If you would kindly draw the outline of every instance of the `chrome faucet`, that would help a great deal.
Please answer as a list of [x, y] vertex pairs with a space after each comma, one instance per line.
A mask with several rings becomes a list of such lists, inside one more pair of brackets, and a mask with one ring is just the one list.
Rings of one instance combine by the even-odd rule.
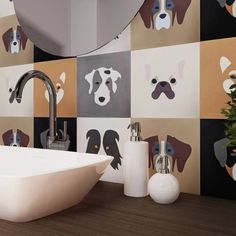
[[69, 137], [66, 133], [67, 133], [67, 125], [68, 124], [64, 123], [64, 128], [63, 139], [59, 139], [57, 131], [57, 95], [54, 87], [52, 82], [48, 76], [44, 73], [40, 71], [34, 70], [32, 70], [22, 75], [20, 79], [18, 81], [13, 92], [12, 93], [10, 99], [9, 99], [11, 104], [15, 98], [17, 102], [20, 103], [22, 99], [22, 94], [25, 86], [27, 82], [31, 79], [35, 78], [39, 79], [44, 82], [49, 94], [49, 135], [47, 138], [47, 143], [46, 148], [48, 149], [63, 150], [68, 150], [70, 142]]

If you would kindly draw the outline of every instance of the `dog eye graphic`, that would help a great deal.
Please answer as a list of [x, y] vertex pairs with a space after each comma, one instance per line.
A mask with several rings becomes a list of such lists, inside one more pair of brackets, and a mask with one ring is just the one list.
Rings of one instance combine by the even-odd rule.
[[152, 12], [154, 15], [160, 10], [160, 6], [159, 1], [155, 1], [154, 6], [153, 4]]
[[236, 79], [236, 74], [233, 74], [231, 75], [230, 76], [231, 79]]
[[99, 149], [99, 146], [97, 145], [94, 146], [95, 149]]
[[14, 90], [12, 88], [9, 88], [9, 93], [10, 93]]
[[106, 85], [110, 84], [110, 81], [106, 81]]
[[175, 78], [171, 78], [170, 81], [170, 83], [174, 85], [175, 83], [176, 85], [176, 81], [177, 82]]
[[98, 82], [95, 82], [96, 85], [100, 85], [100, 82], [96, 81]]
[[20, 40], [21, 37], [19, 32], [17, 32], [16, 35], [17, 40]]
[[173, 2], [171, 1], [173, 0], [167, 0], [166, 2], [166, 6], [167, 10], [173, 10], [174, 6]]
[[152, 85], [153, 85], [157, 84], [158, 80], [157, 78], [153, 78], [151, 81]]

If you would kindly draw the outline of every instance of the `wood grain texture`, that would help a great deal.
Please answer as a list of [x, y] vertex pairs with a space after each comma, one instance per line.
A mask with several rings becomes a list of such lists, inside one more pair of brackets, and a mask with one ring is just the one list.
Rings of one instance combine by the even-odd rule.
[[67, 210], [33, 222], [22, 224], [18, 224], [5, 221], [0, 221], [0, 236], [84, 236], [125, 236], [142, 235], [149, 236], [154, 235], [177, 236], [211, 236], [236, 235], [236, 202], [232, 201], [192, 195], [186, 194], [182, 194], [176, 203], [171, 205], [159, 205], [153, 202], [149, 197], [143, 198], [130, 198], [123, 195], [123, 185], [99, 182], [96, 186], [82, 202], [76, 206]]

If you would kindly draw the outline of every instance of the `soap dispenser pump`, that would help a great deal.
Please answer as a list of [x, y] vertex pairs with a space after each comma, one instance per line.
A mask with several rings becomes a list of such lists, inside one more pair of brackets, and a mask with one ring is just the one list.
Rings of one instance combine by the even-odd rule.
[[171, 159], [166, 153], [165, 148], [166, 150], [166, 145], [165, 141], [161, 141], [161, 151], [160, 155], [156, 157], [155, 166], [157, 173], [153, 175], [150, 179], [148, 183], [148, 191], [152, 199], [156, 202], [162, 204], [168, 204], [172, 203], [177, 200], [178, 197], [180, 193], [180, 188], [179, 183], [176, 177], [171, 174], [171, 169], [172, 163]]
[[141, 129], [140, 123], [136, 122], [130, 124], [128, 128], [131, 131], [130, 136], [130, 141], [125, 143], [124, 152], [124, 158], [123, 162], [124, 168], [124, 194], [131, 197], [144, 197], [148, 195], [147, 186], [149, 177], [148, 168], [148, 143], [143, 141], [140, 135]]

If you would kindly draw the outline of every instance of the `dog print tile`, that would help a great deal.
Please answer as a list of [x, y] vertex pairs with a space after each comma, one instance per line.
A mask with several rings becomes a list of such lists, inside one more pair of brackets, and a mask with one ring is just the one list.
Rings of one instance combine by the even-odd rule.
[[0, 18], [0, 36], [1, 34], [0, 41], [0, 66], [10, 66], [15, 65], [32, 63], [33, 61], [33, 45], [29, 39], [27, 37], [19, 24], [15, 15], [11, 15], [6, 17]]
[[0, 70], [1, 89], [0, 94], [0, 117], [13, 117], [32, 117], [33, 115], [33, 85], [34, 81], [33, 80], [29, 81], [28, 82], [25, 87], [23, 92], [23, 96], [21, 101], [19, 104], [14, 98], [13, 93], [17, 82], [22, 75], [27, 72], [33, 69], [33, 64], [25, 64], [27, 65], [22, 65], [7, 67], [1, 67]]
[[142, 131], [141, 135], [142, 135], [143, 140], [148, 142], [149, 146], [149, 158], [150, 176], [155, 173], [155, 161], [157, 156], [160, 152], [160, 144], [162, 140], [166, 140], [166, 152], [171, 158], [171, 163], [173, 173], [178, 179], [180, 183], [181, 191], [183, 192], [195, 194], [200, 194], [200, 125], [200, 121], [197, 119], [152, 119], [148, 118], [146, 119], [137, 118], [131, 120], [140, 122]]
[[225, 128], [225, 124], [227, 121], [219, 119], [202, 119], [201, 122], [201, 193], [204, 195], [227, 198], [232, 199], [236, 199], [236, 157], [233, 148], [227, 147], [228, 140], [227, 139], [224, 132]]
[[130, 132], [128, 129], [128, 125], [130, 124], [130, 119], [126, 118], [114, 119], [116, 118], [77, 118], [77, 138], [77, 148], [78, 152], [83, 152], [97, 154], [113, 156], [114, 158], [110, 165], [106, 170], [101, 180], [119, 183], [123, 183], [123, 164], [124, 146], [125, 142], [129, 140]]
[[196, 42], [200, 41], [200, 0], [145, 0], [145, 1], [139, 12], [136, 17], [133, 21], [131, 25], [131, 34], [132, 50], [150, 48], [163, 46], [180, 44]]
[[[77, 66], [76, 59], [66, 59], [64, 60], [60, 60], [47, 62], [35, 63], [34, 69], [42, 71], [49, 76], [53, 83], [56, 90], [57, 96], [57, 116], [62, 117], [76, 117], [77, 112], [76, 111], [76, 97], [77, 87], [76, 83], [77, 77], [76, 78], [77, 70]], [[35, 117], [48, 117], [49, 101], [49, 95], [44, 83], [38, 80], [35, 80], [34, 105], [34, 111]]]
[[79, 57], [87, 56], [103, 54], [110, 53], [118, 52], [127, 51], [131, 50], [131, 29], [130, 25], [114, 39], [113, 40], [102, 47], [98, 49], [93, 52], [81, 56]]
[[236, 26], [236, 1], [234, 0], [201, 0], [201, 40], [208, 40], [224, 38], [232, 37], [236, 36], [235, 28]]
[[34, 140], [33, 135], [33, 119], [31, 118], [25, 118], [1, 117], [0, 120], [0, 143], [1, 145], [17, 147], [33, 147]]
[[[77, 149], [76, 144], [77, 146], [77, 139], [76, 128], [77, 130], [76, 122], [76, 118], [58, 118], [57, 121], [57, 132], [60, 139], [62, 139], [64, 134], [64, 122], [66, 122], [67, 128], [68, 142], [66, 143], [67, 151], [76, 151]], [[34, 118], [34, 147], [37, 148], [46, 148], [47, 142], [47, 138], [49, 134], [49, 118]]]
[[236, 56], [233, 49], [236, 45], [236, 39], [234, 38], [229, 39], [215, 40], [201, 43], [201, 118], [224, 118], [224, 115], [221, 114], [221, 109], [227, 107], [227, 102], [231, 99], [226, 93], [230, 93], [230, 89], [231, 85], [235, 83], [236, 65]]
[[15, 14], [14, 5], [12, 0], [1, 0], [0, 5], [0, 21], [1, 19], [1, 18], [6, 16], [13, 15]]
[[174, 46], [151, 49], [139, 50], [132, 52], [131, 93], [132, 117], [157, 118], [199, 118], [199, 47], [199, 43], [198, 43], [184, 45]]
[[78, 59], [78, 117], [130, 117], [130, 52], [122, 52], [120, 53], [116, 53], [93, 56], [81, 58]]

